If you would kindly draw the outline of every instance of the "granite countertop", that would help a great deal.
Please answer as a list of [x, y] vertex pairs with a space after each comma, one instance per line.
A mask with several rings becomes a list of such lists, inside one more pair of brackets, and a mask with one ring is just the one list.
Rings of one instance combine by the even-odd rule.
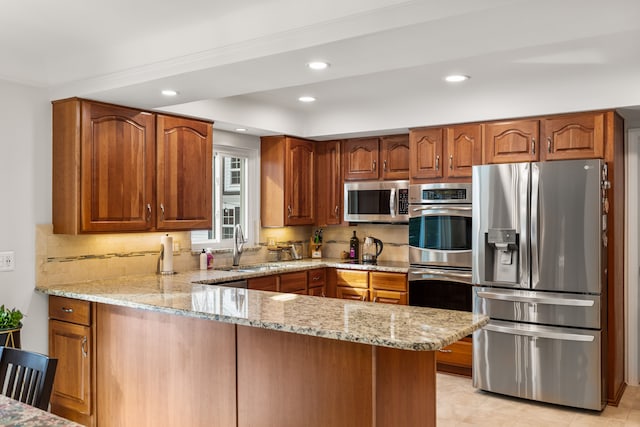
[[366, 266], [327, 261], [296, 261], [277, 265], [267, 270], [246, 272], [213, 270], [188, 272], [165, 276], [155, 275], [142, 275], [36, 288], [42, 293], [114, 305], [213, 320], [223, 322], [374, 345], [410, 350], [427, 351], [440, 349], [471, 333], [488, 322], [488, 317], [466, 312], [364, 302], [252, 290], [207, 284], [263, 275], [325, 267], [372, 269], [383, 271], [407, 272], [408, 265], [392, 265]]
[[67, 420], [29, 405], [20, 402], [0, 394], [0, 425], [5, 426], [25, 426], [58, 427], [80, 427], [80, 424]]

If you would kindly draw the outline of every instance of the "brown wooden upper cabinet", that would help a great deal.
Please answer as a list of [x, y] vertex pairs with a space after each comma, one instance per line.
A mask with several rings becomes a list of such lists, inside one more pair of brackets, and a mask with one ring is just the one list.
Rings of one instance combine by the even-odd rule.
[[411, 183], [432, 182], [463, 181], [471, 179], [472, 165], [481, 164], [482, 157], [481, 153], [482, 141], [481, 125], [477, 124], [433, 128], [411, 129], [410, 134], [410, 152], [411, 156], [410, 171]]
[[349, 139], [344, 141], [343, 155], [344, 169], [344, 180], [369, 180], [386, 179], [390, 180], [403, 179], [408, 179], [409, 165], [409, 142], [408, 135], [394, 135], [377, 138], [365, 138]]
[[158, 215], [156, 229], [161, 230], [192, 229], [207, 229], [211, 227], [212, 221], [211, 211], [212, 201], [212, 133], [210, 124], [189, 119], [157, 114], [157, 170], [156, 175]]
[[338, 225], [342, 223], [343, 187], [341, 163], [341, 150], [342, 142], [338, 140], [335, 141], [315, 142], [316, 154], [316, 187], [317, 191], [316, 212], [316, 225], [324, 226], [327, 225]]
[[314, 207], [315, 200], [314, 183], [315, 152], [313, 142], [301, 139], [287, 136], [272, 136], [261, 138], [261, 219], [263, 227], [278, 227], [294, 225], [313, 225], [315, 220]]
[[[129, 108], [73, 98], [53, 102], [53, 221], [54, 233], [70, 234], [100, 232], [116, 232], [164, 230], [183, 230], [211, 227], [211, 205], [210, 201], [211, 175], [212, 123], [186, 119], [163, 119], [158, 127], [160, 142], [156, 141], [156, 118], [154, 114]], [[209, 191], [209, 203], [194, 207], [189, 200], [195, 194], [200, 202], [205, 200], [204, 191]], [[194, 144], [187, 128], [198, 129], [198, 142]], [[156, 193], [156, 184], [163, 198], [159, 200]], [[169, 135], [164, 135], [166, 123]], [[161, 165], [155, 162], [161, 158]]]
[[487, 123], [485, 126], [484, 138], [485, 146], [485, 163], [504, 163], [519, 162], [538, 161], [540, 148], [539, 127], [539, 120], [516, 120], [503, 122]]
[[499, 163], [594, 158], [604, 158], [604, 112], [593, 112], [558, 116], [553, 116], [540, 119], [518, 120], [489, 123], [485, 124], [485, 163]]

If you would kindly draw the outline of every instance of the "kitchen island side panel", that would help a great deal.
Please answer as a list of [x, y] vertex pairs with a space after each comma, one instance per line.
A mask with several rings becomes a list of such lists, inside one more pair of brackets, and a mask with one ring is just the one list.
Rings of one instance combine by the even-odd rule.
[[169, 425], [224, 427], [236, 426], [236, 382], [235, 325], [200, 319], [103, 304], [97, 304], [97, 417], [99, 426], [154, 426]]

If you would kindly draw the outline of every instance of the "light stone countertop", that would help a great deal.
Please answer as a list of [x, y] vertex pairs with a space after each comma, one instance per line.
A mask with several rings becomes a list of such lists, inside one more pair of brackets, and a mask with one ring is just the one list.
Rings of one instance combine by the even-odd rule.
[[205, 284], [314, 268], [331, 267], [400, 272], [407, 272], [408, 264], [367, 266], [322, 260], [281, 263], [276, 267], [257, 272], [220, 271], [216, 270], [186, 272], [167, 276], [155, 275], [141, 275], [35, 288], [41, 293], [133, 308], [206, 319], [236, 324], [407, 350], [430, 351], [442, 348], [473, 332], [488, 322], [488, 317], [465, 312], [406, 306], [402, 306], [252, 290]]

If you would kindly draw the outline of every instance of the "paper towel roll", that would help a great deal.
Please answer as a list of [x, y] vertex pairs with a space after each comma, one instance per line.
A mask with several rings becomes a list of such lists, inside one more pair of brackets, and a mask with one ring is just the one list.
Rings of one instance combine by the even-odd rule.
[[162, 267], [161, 272], [164, 274], [173, 272], [173, 238], [167, 234], [161, 237], [161, 246], [163, 255], [162, 258]]

